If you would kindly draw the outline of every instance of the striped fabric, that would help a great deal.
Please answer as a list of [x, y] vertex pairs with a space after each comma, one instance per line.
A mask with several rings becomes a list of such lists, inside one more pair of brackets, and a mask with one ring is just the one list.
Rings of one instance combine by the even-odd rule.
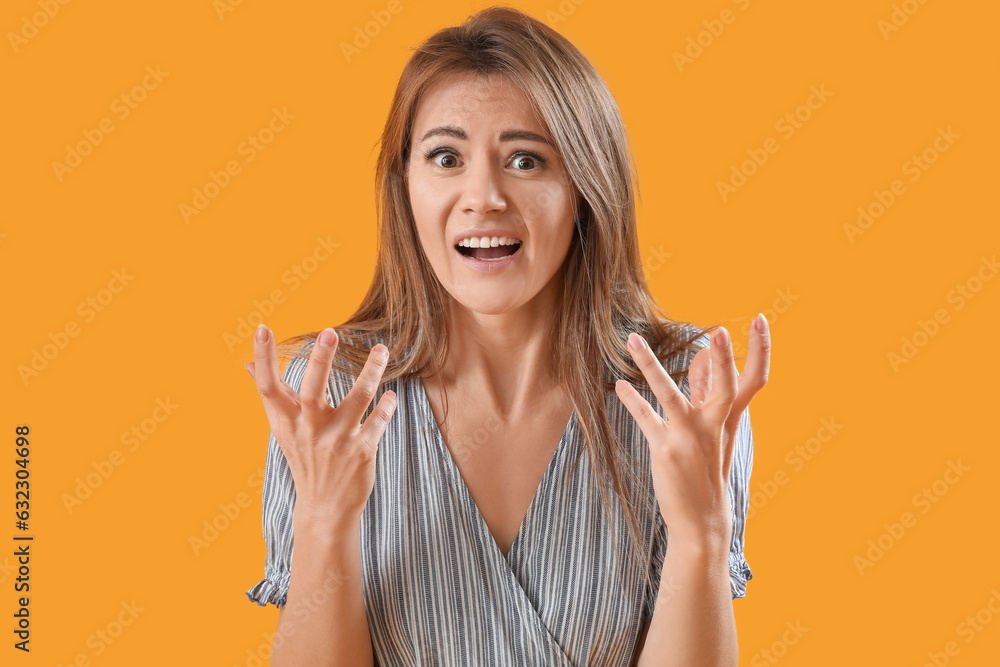
[[[439, 430], [421, 381], [413, 377], [383, 382], [366, 413], [366, 418], [384, 391], [395, 390], [399, 401], [378, 448], [375, 486], [360, 520], [363, 590], [374, 655], [382, 666], [456, 665], [529, 666], [627, 666], [645, 620], [652, 616], [667, 542], [667, 530], [656, 507], [639, 515], [648, 557], [646, 564], [624, 557], [628, 530], [615, 496], [610, 526], [599, 505], [588, 501], [592, 470], [585, 450], [567, 485], [565, 476], [584, 444], [574, 411], [506, 559], [494, 541]], [[267, 550], [263, 578], [245, 594], [260, 605], [285, 605], [293, 553], [292, 517], [295, 491], [288, 465], [272, 433], [268, 441], [263, 497], [263, 534]], [[753, 576], [742, 553], [753, 447], [748, 409], [741, 417], [733, 458], [730, 489], [734, 510], [734, 528], [729, 556], [732, 596], [745, 597], [746, 582]], [[632, 447], [651, 498], [653, 494], [648, 447], [642, 432], [613, 391], [608, 393], [607, 407], [614, 430]], [[354, 382], [335, 371], [328, 385], [330, 404], [338, 406]], [[283, 377], [295, 390], [299, 389], [307, 360], [295, 358], [288, 363]], [[665, 365], [671, 372], [690, 359], [677, 354]], [[650, 392], [639, 391], [662, 416], [663, 410]], [[641, 574], [644, 566], [650, 571], [654, 588], [648, 589]], [[686, 376], [679, 388], [690, 396]], [[621, 548], [616, 568], [613, 549]], [[697, 344], [708, 346], [707, 334]]]

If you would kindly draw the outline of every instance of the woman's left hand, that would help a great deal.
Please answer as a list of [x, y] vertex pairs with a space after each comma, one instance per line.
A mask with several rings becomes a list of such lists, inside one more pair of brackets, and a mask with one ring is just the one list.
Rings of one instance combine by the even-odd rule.
[[634, 333], [630, 335], [628, 349], [667, 416], [665, 421], [629, 382], [621, 379], [616, 385], [616, 392], [647, 438], [650, 449], [652, 478], [656, 498], [671, 539], [701, 547], [724, 545], [728, 551], [733, 527], [732, 505], [729, 493], [729, 475], [737, 430], [742, 414], [758, 391], [766, 384], [770, 358], [770, 338], [765, 319], [761, 315], [751, 326], [748, 358], [742, 376], [737, 370], [728, 331], [721, 327], [713, 332], [709, 347], [698, 351], [691, 363], [688, 375], [691, 400], [687, 399], [642, 338]]

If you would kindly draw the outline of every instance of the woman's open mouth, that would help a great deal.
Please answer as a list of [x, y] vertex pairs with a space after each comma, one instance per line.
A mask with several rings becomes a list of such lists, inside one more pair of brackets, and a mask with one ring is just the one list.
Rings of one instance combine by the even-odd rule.
[[486, 261], [494, 261], [513, 256], [521, 248], [521, 243], [519, 242], [512, 245], [499, 245], [495, 247], [483, 247], [475, 248], [458, 245], [456, 248], [463, 256]]
[[503, 242], [496, 245], [483, 245], [479, 247], [472, 247], [473, 243], [468, 240], [464, 240], [455, 246], [456, 251], [460, 254], [463, 262], [476, 271], [490, 274], [500, 272], [513, 263], [520, 257], [521, 241], [513, 238], [503, 237]]

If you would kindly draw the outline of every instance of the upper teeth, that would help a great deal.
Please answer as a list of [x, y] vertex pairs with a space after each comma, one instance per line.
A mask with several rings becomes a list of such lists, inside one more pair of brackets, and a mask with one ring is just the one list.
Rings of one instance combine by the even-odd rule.
[[514, 237], [496, 237], [498, 236], [488, 237], [472, 237], [461, 240], [458, 244], [459, 246], [475, 248], [486, 247], [496, 247], [502, 245], [514, 245], [522, 242]]

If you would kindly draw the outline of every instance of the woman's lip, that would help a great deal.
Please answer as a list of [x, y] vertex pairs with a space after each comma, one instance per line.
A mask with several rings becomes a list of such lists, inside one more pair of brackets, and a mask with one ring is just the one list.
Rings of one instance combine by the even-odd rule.
[[482, 273], [495, 273], [500, 271], [507, 267], [519, 257], [523, 244], [517, 246], [517, 248], [514, 253], [503, 258], [490, 260], [484, 260], [469, 256], [464, 255], [456, 245], [456, 251], [462, 260], [473, 269]]

